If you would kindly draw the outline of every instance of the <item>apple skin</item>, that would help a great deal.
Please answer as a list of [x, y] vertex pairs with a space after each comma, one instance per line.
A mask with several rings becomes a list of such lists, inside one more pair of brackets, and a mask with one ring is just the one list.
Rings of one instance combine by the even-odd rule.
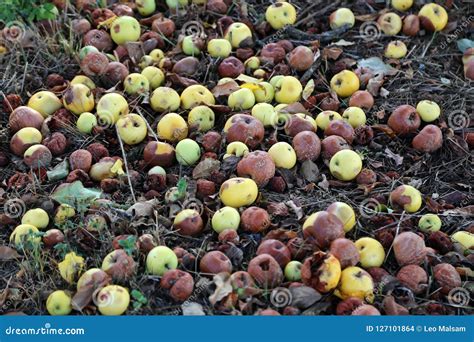
[[443, 136], [441, 130], [438, 126], [432, 125], [427, 125], [415, 136], [412, 142], [413, 148], [419, 151], [428, 153], [432, 153], [436, 151], [442, 147], [443, 141]]
[[204, 225], [203, 226], [203, 221], [200, 215], [196, 210], [192, 209], [184, 209], [177, 214], [174, 220], [173, 224], [174, 228], [178, 230], [180, 234], [188, 236], [195, 236], [199, 234], [202, 230]]
[[19, 106], [12, 111], [9, 116], [9, 120], [8, 122], [10, 130], [14, 133], [19, 131], [20, 129], [29, 127], [39, 130], [41, 129], [44, 119], [43, 115], [32, 108], [24, 106]]
[[230, 156], [240, 157], [244, 157], [245, 156], [250, 152], [248, 146], [243, 143], [239, 141], [234, 141], [227, 145], [226, 152], [227, 153], [223, 156], [223, 160], [224, 159]]
[[263, 124], [257, 119], [250, 115], [246, 114], [235, 114], [226, 121], [224, 128], [224, 133], [226, 133], [226, 137], [228, 142], [232, 143], [238, 141], [242, 142], [250, 148], [256, 148], [263, 140], [264, 134], [265, 132]]
[[278, 142], [270, 147], [268, 153], [274, 161], [276, 167], [287, 169], [291, 169], [296, 165], [297, 159], [296, 153], [292, 146], [285, 142]]
[[128, 16], [121, 16], [114, 20], [111, 27], [110, 31], [112, 40], [118, 45], [124, 44], [128, 42], [134, 42], [138, 41], [141, 33], [140, 26], [139, 22], [135, 18]]
[[333, 255], [338, 259], [341, 265], [341, 269], [345, 269], [347, 267], [351, 266], [355, 266], [360, 260], [360, 255], [359, 251], [356, 246], [351, 240], [344, 238], [339, 238], [331, 242], [329, 251]]
[[223, 272], [232, 273], [232, 264], [229, 258], [223, 253], [219, 251], [210, 251], [203, 256], [200, 262], [199, 267], [200, 271], [204, 273], [214, 275]]
[[239, 213], [234, 207], [225, 206], [216, 211], [212, 217], [211, 224], [214, 231], [220, 233], [227, 229], [237, 230], [239, 226], [241, 218]]
[[337, 74], [332, 77], [330, 83], [331, 89], [336, 92], [337, 95], [343, 98], [349, 97], [360, 88], [360, 82], [358, 76], [353, 72], [349, 70], [343, 70]]
[[403, 30], [402, 28], [403, 34], [404, 34], [408, 36], [416, 36], [418, 33], [420, 29], [420, 21], [418, 16], [413, 14], [409, 14], [411, 15], [406, 16], [403, 21]]
[[291, 261], [285, 266], [284, 271], [285, 278], [290, 281], [296, 281], [296, 282], [301, 280], [301, 271], [302, 263], [299, 261], [295, 260]]
[[394, 9], [401, 11], [405, 11], [411, 8], [413, 4], [414, 1], [412, 0], [391, 0], [391, 4]]
[[284, 1], [280, 1], [282, 2], [277, 2], [273, 4], [268, 7], [265, 13], [265, 18], [272, 28], [276, 30], [280, 29], [287, 25], [291, 25], [295, 23], [297, 15], [296, 10], [293, 5]]
[[146, 77], [149, 83], [149, 87], [153, 90], [157, 88], [162, 85], [165, 79], [165, 76], [162, 70], [154, 66], [146, 66], [141, 72], [142, 75]]
[[23, 216], [21, 220], [22, 225], [23, 224], [29, 224], [34, 226], [39, 229], [44, 229], [48, 226], [49, 222], [49, 217], [46, 211], [40, 208], [35, 208], [37, 209], [31, 209], [26, 212]]
[[259, 287], [264, 288], [273, 288], [277, 286], [282, 282], [283, 278], [283, 272], [280, 266], [276, 260], [272, 256], [268, 254], [262, 254], [255, 257], [249, 262], [248, 267], [248, 272], [259, 286]]
[[324, 131], [325, 135], [325, 136], [336, 135], [337, 135], [343, 138], [348, 142], [346, 143], [352, 144], [355, 134], [354, 129], [350, 124], [350, 123], [344, 120], [334, 120], [336, 121], [331, 121]]
[[342, 202], [334, 202], [325, 210], [328, 212], [338, 217], [344, 225], [344, 229], [345, 233], [346, 233], [353, 229], [356, 224], [356, 220], [355, 213], [352, 207], [346, 203]]
[[385, 257], [385, 252], [383, 247], [380, 242], [372, 238], [368, 237], [364, 237], [357, 240], [355, 244], [360, 254], [360, 262], [363, 268], [379, 267], [383, 264]]
[[349, 102], [349, 106], [352, 107], [358, 107], [364, 110], [369, 110], [373, 107], [374, 103], [374, 99], [372, 95], [368, 91], [364, 90], [359, 90], [357, 91], [351, 95]]
[[322, 152], [322, 156], [324, 160], [329, 160], [338, 152], [345, 149], [350, 150], [351, 146], [349, 145], [345, 139], [340, 136], [336, 135], [331, 135], [325, 138], [324, 138], [322, 142], [321, 143]]
[[227, 180], [222, 184], [219, 192], [219, 196], [224, 205], [229, 206], [236, 208], [249, 205], [255, 202], [257, 198], [258, 194], [258, 187], [256, 183], [251, 179], [243, 178], [235, 177], [237, 178], [231, 178]]
[[394, 205], [401, 207], [409, 213], [413, 213], [419, 210], [422, 204], [422, 200], [421, 193], [415, 188], [411, 186], [407, 185], [400, 185], [391, 192], [390, 197], [390, 202]]
[[201, 105], [215, 105], [215, 99], [212, 93], [205, 87], [197, 84], [198, 85], [193, 85], [189, 86], [183, 90], [180, 97], [182, 109], [190, 109], [196, 106]]
[[275, 90], [275, 99], [277, 103], [284, 104], [290, 104], [299, 101], [303, 90], [303, 88], [300, 82], [296, 77], [290, 76], [284, 76], [281, 80], [277, 82], [276, 86], [274, 86]]
[[99, 311], [102, 315], [109, 316], [115, 316], [122, 315], [127, 309], [129, 305], [130, 301], [130, 297], [129, 293], [127, 289], [121, 286], [117, 285], [108, 285], [100, 290], [98, 293], [95, 301]]
[[189, 113], [188, 116], [188, 123], [190, 127], [197, 127], [198, 131], [202, 132], [206, 132], [214, 127], [215, 115], [212, 109], [204, 105], [194, 107]]
[[362, 168], [362, 161], [359, 155], [355, 151], [345, 149], [338, 152], [331, 158], [329, 167], [332, 175], [340, 180], [349, 181], [355, 179], [360, 172]]
[[153, 110], [161, 113], [166, 111], [170, 112], [175, 111], [179, 108], [180, 104], [180, 97], [178, 93], [174, 89], [167, 87], [157, 87], [152, 93], [150, 97], [150, 104]]
[[62, 103], [58, 97], [53, 93], [49, 91], [40, 91], [31, 96], [28, 102], [28, 107], [32, 108], [38, 111], [45, 118], [51, 115], [56, 111], [62, 107]]
[[474, 247], [474, 234], [466, 231], [458, 231], [451, 236], [451, 239], [455, 242], [459, 243], [461, 246], [467, 250], [472, 250]]
[[443, 30], [446, 26], [448, 22], [448, 15], [445, 9], [441, 6], [434, 3], [430, 3], [423, 6], [419, 11], [418, 16], [422, 25], [426, 30], [431, 31], [435, 31], [435, 32]]
[[401, 31], [402, 27], [402, 21], [399, 15], [395, 13], [391, 12], [390, 12], [383, 14], [378, 18], [377, 22], [381, 29], [384, 34], [388, 36], [393, 36], [397, 34]]
[[116, 125], [119, 135], [124, 142], [129, 145], [133, 145], [137, 144], [141, 142], [146, 138], [148, 131], [146, 123], [144, 119], [140, 115], [131, 113], [121, 117], [117, 122]]
[[278, 240], [272, 239], [267, 239], [262, 241], [259, 246], [256, 252], [256, 255], [267, 254], [271, 255], [279, 264], [283, 269], [291, 260], [291, 254], [287, 246], [282, 242]]
[[344, 237], [343, 223], [337, 216], [326, 211], [321, 211], [311, 215], [311, 216], [307, 218], [303, 225], [303, 235], [309, 242], [313, 243], [318, 247], [322, 249], [329, 247], [332, 241]]
[[237, 58], [232, 56], [228, 56], [230, 57], [226, 57], [219, 65], [218, 68], [218, 72], [221, 77], [221, 78], [226, 77], [235, 78], [239, 76], [240, 74], [244, 74], [245, 72], [245, 67], [243, 63]]
[[238, 176], [243, 177], [247, 176], [251, 178], [256, 182], [257, 186], [262, 187], [266, 185], [275, 174], [275, 164], [270, 154], [266, 152], [262, 151], [255, 151], [248, 154], [241, 159], [237, 165], [237, 172]]
[[364, 270], [360, 268], [355, 266], [345, 268], [342, 272], [339, 285], [334, 294], [342, 299], [347, 299], [353, 297], [361, 299], [366, 301], [370, 303], [374, 301], [374, 285], [373, 280], [369, 273]]
[[49, 149], [45, 146], [40, 144], [35, 145], [31, 146], [24, 152], [23, 158], [23, 162], [29, 167], [33, 169], [47, 167], [50, 165], [52, 158], [52, 154]]
[[129, 108], [127, 100], [119, 93], [108, 93], [101, 97], [97, 104], [96, 110], [96, 114], [99, 122], [101, 126], [111, 125], [116, 123], [121, 116], [126, 116], [129, 112]]
[[365, 125], [366, 121], [366, 115], [364, 111], [360, 108], [356, 107], [348, 107], [344, 112], [342, 116], [344, 120], [345, 120], [354, 128], [356, 128], [360, 126]]
[[46, 307], [49, 314], [53, 316], [64, 315], [68, 315], [72, 311], [71, 298], [69, 294], [62, 290], [57, 290], [49, 295], [46, 303]]
[[73, 113], [79, 115], [84, 112], [90, 112], [94, 107], [94, 97], [90, 89], [86, 86], [82, 84], [73, 84], [67, 89], [63, 96], [63, 101], [64, 107]]
[[257, 118], [265, 127], [271, 127], [275, 125], [277, 121], [277, 114], [274, 108], [271, 104], [263, 102], [264, 103], [258, 103], [253, 106], [251, 112], [253, 117]]
[[81, 114], [80, 115], [76, 123], [76, 125], [79, 131], [80, 132], [84, 134], [89, 134], [91, 133], [93, 128], [97, 126], [98, 123], [95, 115], [89, 112], [85, 112]]
[[394, 238], [393, 243], [393, 251], [396, 259], [399, 265], [402, 266], [410, 264], [414, 264], [419, 265], [425, 260], [427, 252], [424, 239], [417, 234], [411, 231], [407, 231], [401, 233]]
[[245, 110], [250, 109], [254, 106], [255, 102], [255, 97], [253, 93], [250, 89], [246, 88], [241, 88], [231, 93], [228, 98], [228, 106], [233, 110]]
[[124, 79], [123, 83], [125, 92], [130, 95], [144, 95], [148, 93], [150, 88], [149, 82], [146, 76], [143, 75], [138, 73], [131, 73]]
[[438, 215], [432, 214], [424, 214], [420, 219], [418, 223], [418, 226], [420, 230], [426, 233], [429, 233], [441, 230], [442, 222]]
[[36, 144], [40, 144], [43, 139], [41, 133], [38, 129], [31, 127], [24, 127], [16, 132], [12, 137], [10, 141], [10, 149], [14, 154], [18, 156], [22, 156], [27, 149], [32, 146]]
[[405, 135], [416, 132], [419, 127], [421, 123], [420, 117], [415, 108], [409, 105], [401, 105], [394, 110], [390, 116], [387, 123], [389, 127], [399, 135]]
[[160, 282], [160, 286], [165, 289], [169, 290], [169, 294], [172, 299], [179, 302], [186, 301], [191, 295], [193, 291], [194, 287], [194, 281], [192, 275], [184, 271], [180, 270], [171, 270], [166, 272]]
[[301, 162], [306, 160], [310, 160], [314, 161], [318, 158], [321, 152], [321, 142], [318, 136], [314, 132], [308, 131], [300, 132], [293, 137], [292, 144], [298, 159]]
[[350, 9], [346, 8], [340, 8], [330, 14], [329, 20], [331, 29], [335, 30], [336, 29], [346, 25], [350, 28], [354, 27], [355, 21], [355, 17], [353, 13]]
[[418, 114], [419, 114], [421, 119], [425, 122], [432, 122], [439, 118], [440, 114], [441, 114], [441, 110], [439, 106], [436, 102], [428, 100], [423, 100], [417, 103], [416, 110]]
[[266, 230], [271, 224], [271, 220], [270, 216], [266, 210], [262, 208], [253, 206], [248, 208], [243, 211], [240, 218], [241, 222], [241, 226], [244, 231], [254, 233], [260, 233]]
[[225, 58], [229, 56], [232, 50], [232, 46], [228, 40], [224, 39], [212, 39], [208, 42], [207, 49], [207, 50], [210, 56], [214, 58]]
[[150, 251], [147, 256], [146, 261], [146, 268], [147, 272], [153, 275], [157, 275], [161, 276], [167, 271], [172, 269], [176, 269], [178, 265], [178, 259], [175, 253], [169, 248], [165, 246], [157, 246]]

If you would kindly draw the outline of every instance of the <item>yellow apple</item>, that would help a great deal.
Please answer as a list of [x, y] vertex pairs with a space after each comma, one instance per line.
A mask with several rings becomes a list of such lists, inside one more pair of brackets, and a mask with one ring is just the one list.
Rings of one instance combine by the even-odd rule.
[[344, 225], [344, 230], [346, 233], [353, 229], [356, 223], [355, 213], [351, 206], [346, 203], [342, 202], [333, 202], [327, 209], [326, 211], [334, 215], [339, 218]]
[[154, 0], [137, 0], [135, 1], [136, 7], [137, 9], [140, 14], [141, 15], [146, 17], [154, 13], [156, 9], [156, 1]]
[[73, 113], [78, 115], [84, 112], [90, 112], [94, 107], [94, 97], [90, 89], [86, 86], [82, 84], [73, 84], [67, 89], [63, 96], [63, 101], [64, 107]]
[[36, 110], [45, 118], [51, 115], [59, 109], [62, 108], [62, 103], [60, 99], [52, 92], [48, 91], [39, 91], [32, 96], [29, 100], [27, 106]]
[[54, 219], [55, 224], [60, 224], [65, 222], [66, 221], [70, 218], [74, 217], [76, 213], [74, 208], [71, 206], [67, 204], [60, 204], [56, 211]]
[[212, 93], [205, 87], [201, 85], [191, 85], [186, 88], [181, 94], [180, 98], [183, 109], [189, 109], [195, 106], [200, 105], [215, 105], [215, 99]]
[[188, 116], [188, 123], [190, 127], [197, 127], [198, 131], [205, 132], [213, 128], [215, 120], [215, 115], [212, 109], [204, 105], [194, 107], [189, 113]]
[[319, 128], [324, 131], [327, 127], [331, 121], [339, 120], [343, 120], [342, 116], [337, 112], [329, 110], [325, 110], [327, 111], [320, 112], [316, 117], [316, 123]]
[[443, 30], [446, 26], [448, 21], [448, 15], [445, 9], [441, 6], [435, 3], [430, 3], [424, 5], [420, 10], [418, 14], [420, 21], [424, 28], [430, 31], [439, 31]]
[[254, 70], [258, 69], [260, 66], [260, 61], [258, 57], [254, 56], [253, 56], [249, 58], [244, 62], [244, 65], [247, 69]]
[[351, 150], [340, 150], [331, 158], [329, 166], [331, 174], [339, 180], [348, 181], [355, 179], [360, 172], [362, 168], [362, 161], [360, 156], [355, 152]]
[[441, 230], [442, 222], [438, 215], [432, 214], [424, 214], [420, 219], [418, 223], [418, 226], [420, 230], [426, 233], [429, 233]]
[[297, 158], [296, 153], [292, 146], [285, 142], [278, 142], [271, 146], [268, 153], [274, 162], [276, 166], [280, 168], [289, 169], [293, 168], [296, 164]]
[[423, 100], [417, 103], [416, 110], [419, 115], [424, 122], [432, 122], [439, 118], [440, 114], [441, 114], [441, 110], [439, 106], [436, 102], [428, 100]]
[[465, 249], [472, 250], [474, 247], [474, 234], [471, 233], [466, 231], [458, 231], [451, 236], [452, 240], [462, 245]]
[[249, 152], [249, 148], [243, 143], [239, 141], [235, 141], [227, 145], [226, 152], [226, 153], [223, 157], [224, 159], [230, 156], [241, 157], [246, 156]]
[[49, 314], [54, 316], [61, 315], [68, 315], [72, 310], [72, 302], [71, 298], [69, 294], [62, 290], [58, 290], [51, 293], [47, 298], [46, 307]]
[[370, 303], [374, 301], [374, 286], [372, 278], [369, 273], [362, 269], [358, 267], [354, 266], [346, 267], [342, 272], [340, 282], [338, 288], [334, 292], [335, 295], [342, 299], [346, 299], [351, 297], [355, 297], [366, 301]]
[[115, 316], [122, 315], [127, 309], [129, 305], [130, 301], [130, 296], [127, 288], [117, 285], [108, 285], [100, 290], [97, 295], [95, 302], [99, 311], [102, 315], [109, 316]]
[[231, 109], [236, 110], [244, 110], [252, 108], [252, 107], [255, 103], [255, 97], [253, 93], [250, 89], [246, 88], [241, 88], [231, 93], [228, 98], [228, 105]]
[[188, 134], [188, 127], [186, 121], [179, 114], [173, 113], [168, 113], [162, 117], [158, 123], [157, 128], [158, 137], [167, 141], [176, 142], [182, 140], [186, 138]]
[[308, 216], [303, 224], [302, 228], [303, 230], [313, 225], [313, 224], [320, 213], [322, 213], [322, 211], [318, 211], [318, 212], [313, 213], [309, 216]]
[[123, 83], [125, 92], [130, 95], [143, 95], [147, 94], [150, 88], [149, 82], [147, 77], [145, 75], [137, 73], [130, 73], [125, 79]]
[[346, 25], [350, 28], [354, 27], [355, 21], [355, 17], [353, 13], [350, 9], [346, 8], [339, 8], [330, 15], [329, 20], [331, 29], [335, 30], [336, 29]]
[[231, 178], [225, 181], [220, 187], [219, 196], [224, 205], [236, 208], [247, 206], [255, 202], [257, 198], [258, 194], [258, 188], [256, 183], [252, 179], [236, 177], [235, 178]]
[[134, 145], [139, 143], [143, 141], [146, 137], [148, 132], [146, 123], [144, 119], [140, 115], [131, 113], [121, 117], [117, 122], [116, 125], [118, 133], [123, 142], [129, 145]]
[[167, 87], [157, 87], [152, 93], [150, 97], [150, 104], [153, 110], [157, 112], [164, 112], [168, 111], [169, 112], [174, 111], [178, 109], [180, 105], [180, 97], [178, 93], [174, 89]]
[[225, 206], [216, 211], [212, 217], [212, 227], [215, 232], [220, 233], [227, 229], [237, 230], [239, 226], [240, 222], [240, 215], [238, 211], [234, 208], [229, 206]]
[[37, 209], [31, 209], [26, 212], [23, 216], [21, 220], [22, 225], [23, 224], [27, 224], [32, 225], [39, 229], [43, 229], [47, 227], [49, 223], [49, 218], [48, 213], [44, 210], [40, 208], [35, 208]]
[[95, 115], [89, 112], [85, 112], [81, 114], [80, 115], [76, 123], [76, 125], [79, 131], [80, 132], [84, 134], [89, 134], [91, 133], [93, 128], [97, 126], [98, 123]]
[[110, 30], [111, 37], [114, 42], [118, 45], [124, 44], [128, 42], [133, 42], [138, 41], [141, 31], [139, 22], [135, 18], [128, 16], [121, 16], [116, 18], [112, 24]]
[[148, 254], [146, 260], [146, 268], [147, 272], [153, 275], [157, 275], [161, 276], [169, 270], [176, 269], [178, 265], [178, 259], [175, 253], [169, 248], [165, 246], [157, 246], [152, 249]]
[[275, 125], [277, 121], [277, 114], [274, 108], [271, 104], [267, 103], [258, 103], [253, 106], [253, 107], [251, 112], [253, 116], [263, 123], [263, 125], [267, 127], [271, 127]]
[[160, 49], [153, 49], [149, 54], [149, 56], [153, 59], [154, 63], [159, 63], [164, 57], [164, 52]]
[[120, 117], [125, 115], [129, 113], [129, 109], [127, 100], [121, 95], [117, 93], [108, 93], [101, 97], [97, 104], [96, 112], [100, 125], [110, 125], [115, 124]]
[[41, 237], [38, 235], [39, 231], [35, 226], [28, 224], [21, 224], [16, 227], [13, 231], [10, 236], [10, 243], [14, 243], [16, 248], [22, 248], [26, 244], [38, 245], [41, 241]]
[[385, 57], [390, 58], [396, 59], [400, 59], [406, 56], [407, 52], [408, 51], [406, 46], [402, 41], [398, 40], [394, 41], [391, 41], [387, 46], [384, 53]]
[[356, 128], [365, 124], [366, 122], [366, 115], [364, 111], [361, 108], [357, 107], [348, 107], [343, 113], [342, 117], [354, 128]]
[[392, 205], [396, 203], [398, 205], [404, 208], [404, 210], [410, 213], [414, 213], [414, 212], [418, 211], [422, 204], [422, 198], [420, 192], [415, 188], [411, 186], [407, 185], [401, 185], [391, 192], [390, 197], [390, 201]]
[[273, 87], [270, 83], [266, 82], [261, 82], [255, 85], [258, 86], [252, 89], [252, 90], [254, 94], [256, 102], [259, 103], [266, 102], [264, 103], [269, 103], [273, 100], [275, 92]]
[[349, 70], [344, 70], [333, 76], [330, 82], [331, 89], [339, 96], [343, 98], [351, 96], [355, 92], [359, 90], [360, 84], [359, 79], [355, 73]]
[[378, 18], [377, 22], [380, 27], [380, 28], [385, 35], [392, 36], [397, 34], [401, 31], [402, 27], [402, 21], [399, 15], [395, 13], [391, 12], [390, 12], [383, 14]]
[[243, 23], [239, 22], [234, 22], [227, 28], [226, 33], [224, 38], [228, 40], [231, 44], [233, 48], [237, 48], [246, 46], [251, 44], [252, 40], [252, 33], [249, 27]]
[[290, 76], [285, 76], [280, 79], [277, 83], [275, 87], [275, 98], [276, 102], [280, 103], [289, 104], [299, 101], [303, 90], [303, 88], [300, 82], [296, 77]]
[[268, 7], [265, 13], [265, 18], [272, 28], [276, 30], [280, 29], [287, 25], [293, 25], [296, 21], [297, 14], [294, 6], [287, 2], [283, 1], [278, 1], [280, 2], [276, 2]]
[[210, 56], [216, 58], [225, 58], [229, 56], [232, 51], [232, 46], [228, 40], [226, 39], [212, 39], [208, 42], [207, 49], [207, 50]]
[[385, 252], [383, 247], [380, 242], [372, 238], [368, 237], [364, 237], [355, 241], [355, 245], [359, 251], [360, 257], [360, 262], [363, 268], [379, 267], [383, 264], [385, 257]]
[[70, 84], [72, 85], [77, 84], [82, 84], [86, 86], [90, 89], [92, 90], [96, 88], [96, 86], [94, 82], [88, 77], [84, 75], [77, 75], [71, 80]]
[[394, 9], [401, 11], [405, 11], [412, 7], [413, 3], [413, 0], [391, 0], [391, 4]]
[[187, 138], [178, 142], [176, 146], [176, 158], [179, 164], [186, 166], [189, 166], [194, 164], [199, 160], [201, 156], [201, 152], [199, 144], [195, 141], [191, 139]]

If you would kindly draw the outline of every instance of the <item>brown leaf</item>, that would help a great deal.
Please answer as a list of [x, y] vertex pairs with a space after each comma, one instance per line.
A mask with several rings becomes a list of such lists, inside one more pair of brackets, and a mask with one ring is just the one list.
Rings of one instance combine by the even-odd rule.
[[384, 151], [384, 152], [387, 156], [388, 157], [394, 161], [397, 166], [403, 164], [403, 157], [393, 152], [387, 147], [386, 148]]
[[329, 48], [324, 48], [323, 51], [323, 59], [328, 60], [326, 59], [337, 60], [339, 57], [343, 52], [344, 51], [340, 48], [336, 47], [331, 47]]
[[374, 97], [378, 96], [380, 89], [384, 83], [384, 75], [382, 74], [377, 75], [377, 76], [370, 79], [367, 86], [367, 91], [373, 95]]
[[196, 80], [184, 77], [179, 75], [175, 73], [167, 73], [166, 77], [173, 85], [178, 86], [187, 87], [191, 85], [194, 85], [199, 84]]
[[241, 88], [239, 86], [235, 81], [230, 81], [222, 84], [219, 84], [214, 87], [211, 91], [215, 98], [222, 96], [227, 96], [231, 94], [233, 92]]
[[387, 135], [391, 138], [392, 138], [396, 137], [396, 133], [387, 125], [380, 124], [376, 124], [372, 126], [373, 129], [381, 131]]
[[319, 170], [317, 165], [312, 161], [311, 160], [307, 160], [302, 163], [302, 165], [300, 171], [304, 179], [308, 181], [309, 182], [315, 182], [318, 178], [319, 174]]
[[144, 53], [141, 42], [128, 42], [124, 44], [130, 57], [134, 62], [138, 62], [144, 55]]
[[322, 298], [321, 294], [311, 287], [307, 286], [301, 286], [295, 287], [290, 288], [290, 292], [292, 297], [291, 305], [296, 307], [300, 309], [305, 309], [311, 306]]
[[270, 215], [281, 216], [288, 216], [289, 214], [288, 208], [287, 207], [284, 203], [270, 202], [267, 206], [267, 211], [268, 211]]
[[226, 272], [222, 272], [220, 273], [215, 275], [213, 279], [216, 288], [214, 292], [209, 298], [210, 304], [214, 305], [232, 293], [233, 289], [230, 279], [230, 274]]
[[0, 246], [0, 259], [1, 261], [5, 261], [15, 259], [20, 258], [20, 255], [13, 249], [7, 246]]
[[263, 240], [273, 239], [278, 240], [286, 244], [288, 241], [296, 237], [297, 237], [297, 232], [280, 228], [278, 229], [272, 230], [266, 234]]
[[206, 158], [197, 164], [194, 169], [192, 175], [193, 179], [197, 179], [206, 178], [210, 177], [212, 173], [218, 171], [220, 168], [220, 162], [217, 160], [210, 158]]

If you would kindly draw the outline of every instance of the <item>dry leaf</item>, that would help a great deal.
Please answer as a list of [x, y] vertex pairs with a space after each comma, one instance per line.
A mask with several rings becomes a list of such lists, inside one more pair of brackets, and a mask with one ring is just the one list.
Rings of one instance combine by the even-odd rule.
[[0, 246], [0, 260], [3, 261], [11, 260], [13, 259], [20, 258], [20, 255], [13, 249], [7, 246]]
[[220, 301], [232, 293], [233, 289], [230, 279], [230, 274], [226, 272], [222, 272], [218, 274], [216, 274], [213, 278], [214, 283], [216, 287], [216, 288], [214, 292], [210, 297], [209, 295], [209, 300], [212, 305], [216, 305], [216, 303]]

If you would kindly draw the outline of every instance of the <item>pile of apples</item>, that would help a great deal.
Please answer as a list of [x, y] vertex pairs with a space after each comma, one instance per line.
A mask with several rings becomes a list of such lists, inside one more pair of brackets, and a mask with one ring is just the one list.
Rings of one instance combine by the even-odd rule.
[[[32, 95], [25, 106], [13, 107], [9, 119], [11, 152], [29, 168], [41, 172], [52, 167], [58, 158], [67, 158], [70, 171], [64, 182], [82, 181], [112, 194], [119, 190], [119, 183], [144, 178], [150, 189], [142, 197], [172, 202], [180, 202], [176, 188], [169, 185], [169, 170], [179, 165], [183, 170], [189, 170], [207, 159], [236, 164], [228, 178], [223, 170], [197, 180], [197, 196], [205, 201], [218, 198], [217, 209], [206, 214], [187, 208], [177, 213], [170, 228], [182, 236], [200, 237], [210, 227], [215, 233], [219, 247], [197, 256], [179, 247], [158, 245], [151, 234], [140, 235], [136, 245], [144, 257], [146, 274], [159, 277], [161, 287], [178, 303], [187, 300], [194, 291], [194, 274], [185, 264], [195, 263], [201, 275], [210, 277], [226, 271], [237, 296], [228, 299], [225, 306], [230, 307], [247, 296], [243, 288], [271, 289], [280, 286], [309, 286], [321, 293], [332, 293], [340, 299], [337, 312], [353, 314], [381, 314], [374, 304], [377, 275], [388, 272], [382, 268], [387, 257], [387, 249], [372, 236], [350, 240], [359, 217], [348, 203], [334, 201], [326, 210], [311, 213], [302, 224], [297, 236], [288, 241], [264, 237], [244, 271], [237, 269], [226, 251], [232, 246], [238, 246], [242, 233], [263, 235], [279, 224], [261, 204], [265, 191], [285, 192], [288, 188], [283, 172], [300, 168], [303, 163], [321, 163], [337, 181], [365, 185], [376, 183], [377, 173], [365, 166], [360, 147], [369, 144], [375, 133], [366, 119], [375, 101], [354, 71], [342, 69], [328, 81], [330, 93], [348, 105], [344, 110], [327, 98], [316, 113], [313, 90], [309, 96], [303, 95], [307, 88], [298, 78], [311, 68], [318, 57], [318, 48], [313, 46], [294, 46], [289, 40], [280, 40], [257, 48], [256, 29], [248, 22], [238, 22], [224, 15], [206, 35], [178, 35], [175, 22], [158, 11], [154, 0], [138, 0], [133, 3], [117, 4], [110, 8], [93, 8], [94, 1], [76, 1], [77, 9], [91, 15], [92, 21], [78, 18], [72, 22], [73, 31], [82, 36], [84, 46], [76, 55], [82, 72], [72, 78], [62, 93], [42, 90]], [[69, 314], [75, 304], [71, 292], [92, 289], [97, 293], [94, 303], [102, 315], [121, 315], [129, 308], [130, 296], [125, 284], [134, 276], [140, 263], [122, 249], [117, 236], [112, 251], [104, 258], [101, 266], [87, 269], [83, 258], [70, 251], [57, 266], [64, 282], [77, 287], [54, 291], [45, 302], [48, 312], [53, 315]], [[433, 153], [443, 146], [443, 135], [436, 123], [442, 112], [438, 103], [423, 99], [416, 106], [402, 105], [392, 112], [387, 123], [397, 136], [410, 141], [414, 149], [424, 153]], [[416, 293], [428, 283], [428, 273], [418, 265], [427, 260], [429, 250], [422, 236], [441, 230], [441, 218], [427, 213], [419, 221], [419, 232], [402, 231], [393, 241], [393, 253], [400, 268], [397, 277]], [[52, 227], [78, 217], [74, 207], [61, 203], [51, 214], [40, 208], [28, 210], [11, 234], [11, 243], [21, 250], [26, 242], [51, 248], [65, 240], [64, 232]], [[423, 6], [417, 15], [411, 14], [402, 19], [394, 12], [383, 13], [377, 21], [385, 35], [417, 35], [420, 25], [429, 31], [441, 31], [449, 21], [446, 11], [439, 5], [431, 3]], [[72, 122], [80, 135], [105, 137], [116, 135], [127, 151], [138, 146], [143, 160], [125, 165], [124, 156], [110, 156], [105, 144], [97, 141], [73, 152], [68, 151], [69, 138], [61, 128]], [[297, 21], [297, 12], [292, 4], [281, 1], [268, 6], [262, 30], [269, 35]], [[415, 214], [422, 208], [422, 194], [411, 185], [400, 185], [389, 194], [389, 203], [393, 209]], [[434, 279], [445, 295], [461, 283], [460, 276], [450, 264], [439, 264], [434, 267]], [[355, 17], [351, 10], [341, 7], [328, 18], [332, 29], [355, 26]], [[195, 79], [206, 59], [216, 65], [217, 81], [204, 86]], [[231, 3], [225, 0], [192, 1], [192, 7], [225, 14]], [[459, 230], [449, 238], [467, 251], [474, 247], [474, 234]], [[387, 45], [386, 58], [404, 58], [407, 52], [405, 44], [397, 40]], [[86, 219], [87, 230], [107, 229], [107, 222], [101, 215], [89, 213]], [[178, 14], [188, 9], [188, 1], [166, 0], [170, 13]], [[393, 9], [407, 11], [413, 0], [392, 1]], [[128, 48], [137, 43], [144, 53], [137, 61]], [[420, 280], [415, 286], [407, 274], [417, 274]]]

